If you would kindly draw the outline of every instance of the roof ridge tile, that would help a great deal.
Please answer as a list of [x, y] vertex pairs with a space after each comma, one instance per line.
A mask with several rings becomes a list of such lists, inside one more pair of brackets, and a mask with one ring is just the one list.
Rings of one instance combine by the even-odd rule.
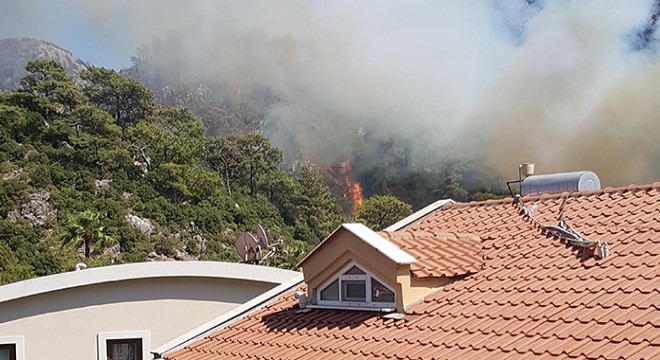
[[[530, 195], [522, 197], [523, 202], [539, 201], [538, 200], [545, 201], [566, 198], [564, 197], [570, 196], [571, 198], [600, 196], [606, 194], [616, 194], [635, 193], [641, 191], [660, 190], [660, 182], [654, 182], [654, 183], [643, 185], [631, 185], [619, 187], [609, 187], [599, 190], [590, 190], [570, 192], [552, 193], [553, 194], [545, 193], [538, 195]], [[441, 211], [444, 209], [456, 209], [470, 207], [476, 207], [500, 205], [512, 204], [514, 203], [514, 199], [510, 197], [498, 199], [491, 199], [483, 201], [472, 201], [465, 203], [452, 203], [437, 211]]]

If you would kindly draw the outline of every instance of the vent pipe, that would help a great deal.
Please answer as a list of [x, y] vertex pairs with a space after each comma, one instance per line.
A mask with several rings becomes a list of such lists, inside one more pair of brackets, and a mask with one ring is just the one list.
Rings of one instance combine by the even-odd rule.
[[506, 182], [507, 186], [512, 197], [514, 196], [513, 190], [511, 188], [511, 184], [517, 183], [520, 189], [524, 177], [526, 178], [534, 174], [535, 168], [534, 163], [525, 162], [518, 165], [518, 179]]
[[525, 178], [534, 175], [534, 170], [535, 166], [534, 163], [523, 163], [519, 165], [520, 176], [522, 179], [523, 175]]
[[304, 292], [302, 291], [296, 291], [294, 296], [298, 301], [298, 305], [300, 309], [305, 309], [307, 306], [307, 298]]

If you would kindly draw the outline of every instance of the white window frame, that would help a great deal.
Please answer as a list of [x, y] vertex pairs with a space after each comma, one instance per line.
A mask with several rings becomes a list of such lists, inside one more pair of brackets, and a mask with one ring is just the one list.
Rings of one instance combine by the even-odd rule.
[[150, 331], [128, 331], [124, 332], [102, 332], [97, 334], [97, 360], [107, 360], [107, 340], [139, 339], [142, 339], [142, 356], [143, 360], [149, 360], [151, 357]]
[[[367, 271], [356, 263], [352, 261], [333, 276], [319, 286], [316, 292], [316, 304], [321, 306], [334, 307], [341, 307], [381, 309], [388, 309], [396, 307], [395, 301], [391, 303], [385, 302], [375, 302], [371, 301], [372, 295], [372, 291], [371, 280], [372, 278], [383, 284], [386, 288], [394, 293], [396, 302], [396, 291], [389, 287], [386, 283], [376, 276]], [[365, 280], [366, 302], [356, 301], [342, 301], [343, 283], [344, 280]], [[321, 300], [321, 291], [338, 279], [339, 295], [339, 301], [325, 300]], [[366, 274], [344, 274], [354, 266]]]
[[16, 351], [16, 360], [25, 360], [25, 353], [24, 336], [0, 336], [0, 345], [15, 345]]

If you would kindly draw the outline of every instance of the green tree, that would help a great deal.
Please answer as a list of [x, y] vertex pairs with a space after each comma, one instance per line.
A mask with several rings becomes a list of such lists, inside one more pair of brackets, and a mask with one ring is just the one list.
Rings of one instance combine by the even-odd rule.
[[171, 163], [167, 163], [160, 166], [150, 174], [149, 179], [155, 183], [156, 187], [162, 194], [171, 199], [178, 202], [186, 202], [190, 201], [196, 203], [215, 196], [222, 192], [223, 185], [220, 177], [214, 173], [193, 165], [182, 165]]
[[23, 92], [26, 92], [35, 96], [42, 97], [53, 103], [62, 105], [65, 109], [54, 107], [51, 109], [60, 112], [66, 110], [70, 110], [83, 103], [84, 99], [83, 95], [61, 65], [55, 61], [51, 60], [35, 60], [27, 63], [26, 67], [27, 75], [21, 79], [21, 88]]
[[290, 196], [288, 213], [288, 217], [293, 220], [293, 224], [295, 228], [294, 237], [300, 240], [304, 240], [313, 243], [319, 242], [335, 228], [340, 225], [343, 219], [343, 213], [340, 207], [319, 175], [309, 168], [303, 168], [300, 177], [296, 179], [297, 185], [296, 191]]
[[34, 276], [32, 267], [26, 263], [22, 263], [18, 260], [16, 255], [8, 245], [3, 242], [0, 242], [0, 285], [30, 278]]
[[145, 164], [148, 170], [164, 163], [189, 164], [196, 164], [202, 158], [205, 141], [204, 128], [202, 122], [186, 109], [169, 107], [161, 107], [156, 111], [156, 115], [147, 120], [138, 122], [135, 127], [126, 132], [130, 142], [130, 148], [134, 155], [135, 159]]
[[102, 223], [100, 214], [89, 210], [84, 211], [74, 215], [69, 218], [62, 239], [62, 245], [65, 246], [72, 244], [76, 246], [83, 244], [86, 258], [90, 258], [92, 245], [99, 250], [110, 246], [113, 241], [105, 232], [105, 228]]
[[82, 157], [84, 162], [100, 166], [116, 165], [119, 161], [128, 162], [129, 152], [121, 146], [121, 138], [120, 140], [121, 129], [113, 123], [112, 118], [108, 113], [92, 106], [85, 105], [78, 108], [72, 112], [71, 116], [66, 118], [66, 122], [69, 128], [68, 143], [78, 150], [78, 155]]
[[211, 140], [208, 145], [207, 160], [210, 167], [224, 177], [229, 194], [234, 183], [246, 187], [250, 195], [257, 196], [260, 180], [267, 177], [277, 170], [277, 164], [283, 160], [282, 150], [271, 145], [267, 137], [260, 134], [247, 134], [245, 135], [235, 135], [225, 138]]
[[208, 141], [206, 158], [210, 168], [218, 172], [224, 179], [227, 191], [230, 196], [232, 195], [232, 185], [239, 175], [239, 165], [241, 161], [241, 155], [236, 144], [235, 137], [230, 137], [228, 138], [215, 138]]
[[129, 79], [122, 76], [114, 70], [97, 67], [90, 67], [80, 76], [87, 82], [83, 90], [93, 104], [106, 111], [112, 115], [117, 125], [124, 129], [134, 125], [140, 120], [145, 119], [153, 114], [154, 108], [153, 95], [150, 90], [135, 80]]
[[358, 220], [362, 221], [367, 226], [377, 231], [381, 230], [412, 214], [412, 206], [390, 195], [375, 195], [365, 200], [359, 209], [359, 213]]
[[26, 69], [28, 73], [21, 81], [21, 88], [12, 92], [3, 99], [6, 104], [18, 106], [25, 110], [40, 114], [42, 118], [40, 122], [49, 121], [60, 116], [64, 116], [74, 108], [82, 104], [86, 101], [82, 93], [76, 86], [72, 79], [68, 76], [61, 65], [55, 61], [39, 60], [28, 62]]
[[8, 105], [0, 104], [0, 162], [11, 158], [18, 159], [24, 156], [26, 151], [26, 146], [32, 142], [31, 140], [38, 138], [41, 131], [38, 127], [43, 123], [43, 118], [39, 115], [28, 111], [21, 107]]

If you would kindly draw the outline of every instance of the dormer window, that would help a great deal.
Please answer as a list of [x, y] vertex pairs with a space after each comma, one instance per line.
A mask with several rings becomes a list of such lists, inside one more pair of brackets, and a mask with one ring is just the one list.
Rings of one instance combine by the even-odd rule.
[[[472, 235], [459, 238], [453, 234], [441, 234], [418, 232], [387, 232], [377, 233], [362, 224], [342, 224], [300, 262], [308, 292], [301, 306], [315, 308], [354, 310], [393, 311], [404, 313], [407, 307], [422, 299], [429, 294], [440, 290], [452, 281], [452, 277], [474, 273], [483, 267], [483, 257], [479, 238]], [[413, 257], [407, 250], [418, 255], [419, 259]]]
[[339, 275], [319, 287], [317, 304], [324, 306], [340, 306], [357, 307], [380, 308], [395, 308], [395, 292], [372, 275], [365, 271], [353, 262], [339, 272]]

